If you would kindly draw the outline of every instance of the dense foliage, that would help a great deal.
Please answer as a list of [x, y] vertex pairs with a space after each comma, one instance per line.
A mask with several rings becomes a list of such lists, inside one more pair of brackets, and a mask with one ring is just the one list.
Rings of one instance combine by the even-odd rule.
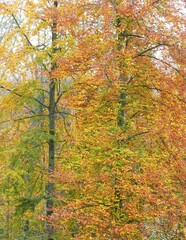
[[0, 239], [60, 239], [104, 239], [147, 240], [164, 239], [186, 239], [185, 205], [186, 201], [185, 184], [186, 180], [184, 124], [185, 98], [185, 25], [186, 21], [184, 5], [184, 1], [164, 0], [151, 1], [133, 0], [60, 0], [56, 1], [38, 0], [34, 1], [24, 0], [0, 1], [0, 11], [2, 33], [0, 45], [0, 155], [1, 159], [0, 172]]

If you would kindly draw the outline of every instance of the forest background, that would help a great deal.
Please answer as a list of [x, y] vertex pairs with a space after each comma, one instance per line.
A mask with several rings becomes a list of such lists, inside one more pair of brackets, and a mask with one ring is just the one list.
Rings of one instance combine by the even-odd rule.
[[159, 240], [186, 239], [186, 188], [185, 135], [185, 110], [186, 28], [185, 1], [165, 0], [70, 0], [33, 0], [0, 0], [0, 7], [0, 162], [0, 239], [34, 240], [91, 239]]

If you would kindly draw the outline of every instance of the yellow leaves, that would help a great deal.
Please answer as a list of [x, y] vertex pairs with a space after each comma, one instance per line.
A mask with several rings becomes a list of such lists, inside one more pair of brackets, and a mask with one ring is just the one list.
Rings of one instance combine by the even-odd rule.
[[18, 1], [14, 1], [14, 3], [8, 2], [10, 3], [1, 3], [0, 1], [0, 10], [2, 14], [8, 15], [12, 16], [10, 15], [15, 14], [18, 12], [19, 8], [19, 6], [18, 8], [19, 4]]
[[[181, 118], [184, 108], [176, 97], [185, 95], [181, 79], [170, 71], [169, 74], [161, 69], [162, 64], [157, 64], [152, 46], [162, 41], [170, 44], [173, 39], [168, 41], [167, 32], [160, 15], [157, 19], [158, 24], [154, 25], [158, 11], [139, 1], [132, 3], [122, 1], [116, 8], [109, 6], [108, 1], [104, 1], [105, 6], [84, 1], [61, 1], [57, 10], [53, 5], [53, 1], [40, 0], [42, 1], [22, 1], [25, 12], [22, 17], [21, 25], [6, 33], [0, 47], [2, 59], [1, 68], [4, 75], [0, 83], [3, 87], [0, 92], [5, 91], [1, 99], [0, 112], [3, 120], [7, 121], [11, 118], [13, 122], [5, 124], [1, 132], [4, 143], [10, 148], [14, 146], [12, 151], [4, 151], [3, 154], [8, 162], [20, 160], [19, 164], [20, 176], [26, 173], [20, 169], [26, 169], [30, 174], [30, 178], [34, 186], [34, 193], [44, 195], [44, 184], [53, 178], [60, 205], [51, 219], [65, 224], [61, 238], [67, 239], [78, 222], [76, 239], [91, 239], [93, 234], [100, 239], [120, 238], [137, 239], [142, 239], [141, 234], [144, 230], [141, 226], [159, 214], [166, 216], [167, 208], [173, 212], [183, 199], [183, 195], [180, 190], [184, 181], [183, 161], [182, 160], [184, 144], [183, 137], [183, 122]], [[48, 91], [51, 81], [56, 83], [55, 105], [56, 137], [48, 135], [48, 112], [49, 96]], [[46, 173], [47, 158], [46, 154], [48, 138], [56, 142], [56, 171], [51, 178], [46, 179], [42, 172]], [[182, 47], [173, 45], [172, 49], [160, 49], [166, 53], [165, 57], [174, 57], [175, 64], [182, 66], [184, 62], [183, 58], [180, 54]], [[51, 26], [55, 27], [56, 40], [52, 42], [51, 35]], [[122, 111], [123, 126], [118, 126], [118, 114]], [[16, 176], [12, 176], [13, 182], [20, 181]], [[156, 89], [160, 89], [161, 94], [157, 95]], [[116, 18], [119, 26], [115, 26]], [[21, 117], [29, 118], [22, 121]], [[34, 46], [30, 46], [29, 39]], [[42, 105], [42, 101], [48, 106]], [[121, 94], [126, 96], [122, 99]], [[41, 99], [41, 103], [36, 100]]]

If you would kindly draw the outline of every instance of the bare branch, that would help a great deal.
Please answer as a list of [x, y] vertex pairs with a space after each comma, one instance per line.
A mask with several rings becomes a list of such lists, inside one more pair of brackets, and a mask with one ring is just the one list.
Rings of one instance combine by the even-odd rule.
[[60, 93], [55, 103], [55, 105], [57, 105], [62, 96], [66, 91], [64, 91]]
[[145, 56], [156, 60], [159, 61], [173, 69], [182, 77], [183, 77], [184, 80], [186, 80], [186, 76], [185, 78], [180, 72], [179, 69], [178, 69], [170, 64], [171, 63], [165, 62], [165, 61], [154, 56], [145, 55], [141, 55], [141, 56]]
[[125, 139], [122, 139], [121, 142], [127, 142], [131, 140], [132, 139], [144, 134], [148, 133], [148, 131], [144, 131], [144, 132], [137, 133]]
[[136, 58], [140, 56], [147, 56], [145, 55], [144, 54], [150, 51], [158, 48], [162, 46], [169, 46], [167, 44], [163, 43], [159, 43], [159, 44], [149, 48], [139, 53], [135, 56], [132, 58]]
[[131, 37], [144, 38], [144, 36], [139, 35], [135, 34], [121, 33], [120, 36], [125, 37], [130, 37], [131, 35]]
[[[14, 14], [12, 14], [12, 16], [15, 22], [19, 29], [21, 29], [21, 27], [16, 18]], [[23, 34], [25, 38], [30, 46], [34, 46], [33, 45], [28, 38], [26, 34]]]

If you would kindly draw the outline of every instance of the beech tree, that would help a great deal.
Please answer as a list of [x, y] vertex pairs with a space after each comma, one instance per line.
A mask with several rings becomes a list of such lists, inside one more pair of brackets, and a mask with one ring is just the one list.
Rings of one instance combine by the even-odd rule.
[[172, 239], [185, 239], [185, 175], [184, 144], [185, 76], [185, 24], [184, 1], [119, 1], [115, 0], [53, 1], [16, 1], [0, 1], [1, 15], [12, 22], [11, 28], [4, 33], [0, 46], [1, 58], [1, 78], [0, 82], [1, 92], [1, 176], [1, 228], [3, 237], [7, 239], [94, 239]]

